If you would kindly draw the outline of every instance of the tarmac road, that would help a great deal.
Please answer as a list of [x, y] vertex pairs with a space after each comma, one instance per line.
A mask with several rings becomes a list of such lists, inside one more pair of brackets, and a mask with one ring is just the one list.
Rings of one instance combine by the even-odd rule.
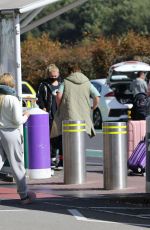
[[[43, 199], [37, 201], [33, 204], [24, 208], [24, 207], [17, 205], [15, 200], [9, 200], [1, 201], [0, 210], [0, 230], [9, 230], [7, 229], [16, 230], [24, 230], [28, 229], [45, 230], [51, 229], [52, 230], [59, 229], [64, 230], [68, 229], [77, 230], [77, 229], [84, 230], [92, 230], [90, 229], [99, 230], [135, 230], [140, 230], [150, 228], [150, 207], [144, 207], [138, 206], [131, 204], [123, 204], [102, 202], [103, 197], [88, 198], [62, 197], [61, 198]], [[105, 197], [105, 199], [109, 199], [109, 197]]]

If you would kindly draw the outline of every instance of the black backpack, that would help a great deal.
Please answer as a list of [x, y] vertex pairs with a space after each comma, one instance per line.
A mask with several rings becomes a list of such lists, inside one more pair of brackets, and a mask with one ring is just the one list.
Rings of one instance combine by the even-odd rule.
[[133, 120], [145, 120], [145, 119], [147, 115], [148, 98], [147, 94], [143, 93], [138, 93], [138, 95], [137, 93], [133, 99], [132, 117]]

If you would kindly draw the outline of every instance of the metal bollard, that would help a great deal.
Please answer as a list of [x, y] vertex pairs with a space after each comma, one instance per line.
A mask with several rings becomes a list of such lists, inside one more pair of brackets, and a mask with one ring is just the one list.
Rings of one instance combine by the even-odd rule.
[[150, 117], [149, 115], [146, 119], [146, 172], [145, 170], [146, 174], [146, 192], [149, 193], [150, 193]]
[[69, 120], [65, 120], [62, 125], [63, 133], [62, 138], [63, 144], [64, 164], [64, 183], [67, 184], [81, 184], [85, 182], [86, 178], [85, 156], [85, 146], [84, 142], [85, 132], [85, 127], [86, 125], [84, 121], [76, 120], [77, 121]]
[[104, 189], [121, 189], [126, 188], [127, 184], [127, 126], [125, 122], [104, 122], [103, 125], [103, 141], [104, 161]]

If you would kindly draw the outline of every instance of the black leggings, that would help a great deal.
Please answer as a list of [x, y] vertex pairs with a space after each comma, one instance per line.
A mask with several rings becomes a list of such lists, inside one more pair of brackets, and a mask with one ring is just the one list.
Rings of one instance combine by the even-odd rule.
[[51, 158], [56, 157], [56, 151], [58, 148], [59, 152], [59, 156], [62, 156], [62, 135], [61, 135], [57, 137], [55, 137], [50, 139], [51, 147], [52, 151], [51, 152]]

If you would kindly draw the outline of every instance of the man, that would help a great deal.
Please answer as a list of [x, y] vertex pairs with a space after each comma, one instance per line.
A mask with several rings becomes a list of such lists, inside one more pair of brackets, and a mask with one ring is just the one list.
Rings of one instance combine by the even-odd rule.
[[148, 96], [147, 98], [148, 91], [147, 82], [146, 84], [145, 77], [145, 73], [143, 71], [139, 71], [141, 72], [138, 72], [138, 77], [132, 82], [131, 86], [131, 90], [133, 93], [133, 107], [131, 112], [131, 116], [133, 120], [145, 120], [147, 113], [147, 102]]
[[[56, 99], [56, 95], [59, 87], [60, 85], [59, 71], [58, 67], [54, 64], [52, 64], [47, 67], [47, 78], [43, 80], [40, 84], [38, 91], [38, 104], [40, 108], [49, 113], [49, 118], [50, 130], [51, 132], [52, 122], [53, 124], [54, 115], [57, 109]], [[56, 157], [56, 141], [57, 143], [56, 137], [55, 139], [51, 139], [51, 150], [52, 148], [51, 155], [51, 167], [54, 168], [55, 168], [55, 162], [54, 164]]]
[[133, 81], [131, 84], [131, 91], [133, 92], [133, 96], [137, 95], [139, 93], [143, 93], [147, 94], [148, 88], [147, 89], [147, 84], [145, 80], [145, 73], [143, 71], [139, 71], [141, 72], [138, 72], [138, 77], [134, 80]]
[[58, 109], [55, 115], [55, 116], [52, 128], [52, 136], [60, 136], [62, 133], [62, 121], [65, 120], [84, 120], [86, 124], [86, 131], [91, 137], [95, 135], [95, 133], [92, 121], [90, 115], [91, 110], [91, 106], [90, 97], [94, 98], [93, 99], [93, 104], [92, 109], [94, 110], [97, 106], [99, 102], [99, 99], [100, 95], [96, 88], [91, 84], [89, 80], [85, 75], [81, 73], [81, 70], [78, 64], [74, 63], [68, 65], [67, 70], [68, 68], [68, 77], [65, 78], [64, 81], [59, 88], [56, 98]]

